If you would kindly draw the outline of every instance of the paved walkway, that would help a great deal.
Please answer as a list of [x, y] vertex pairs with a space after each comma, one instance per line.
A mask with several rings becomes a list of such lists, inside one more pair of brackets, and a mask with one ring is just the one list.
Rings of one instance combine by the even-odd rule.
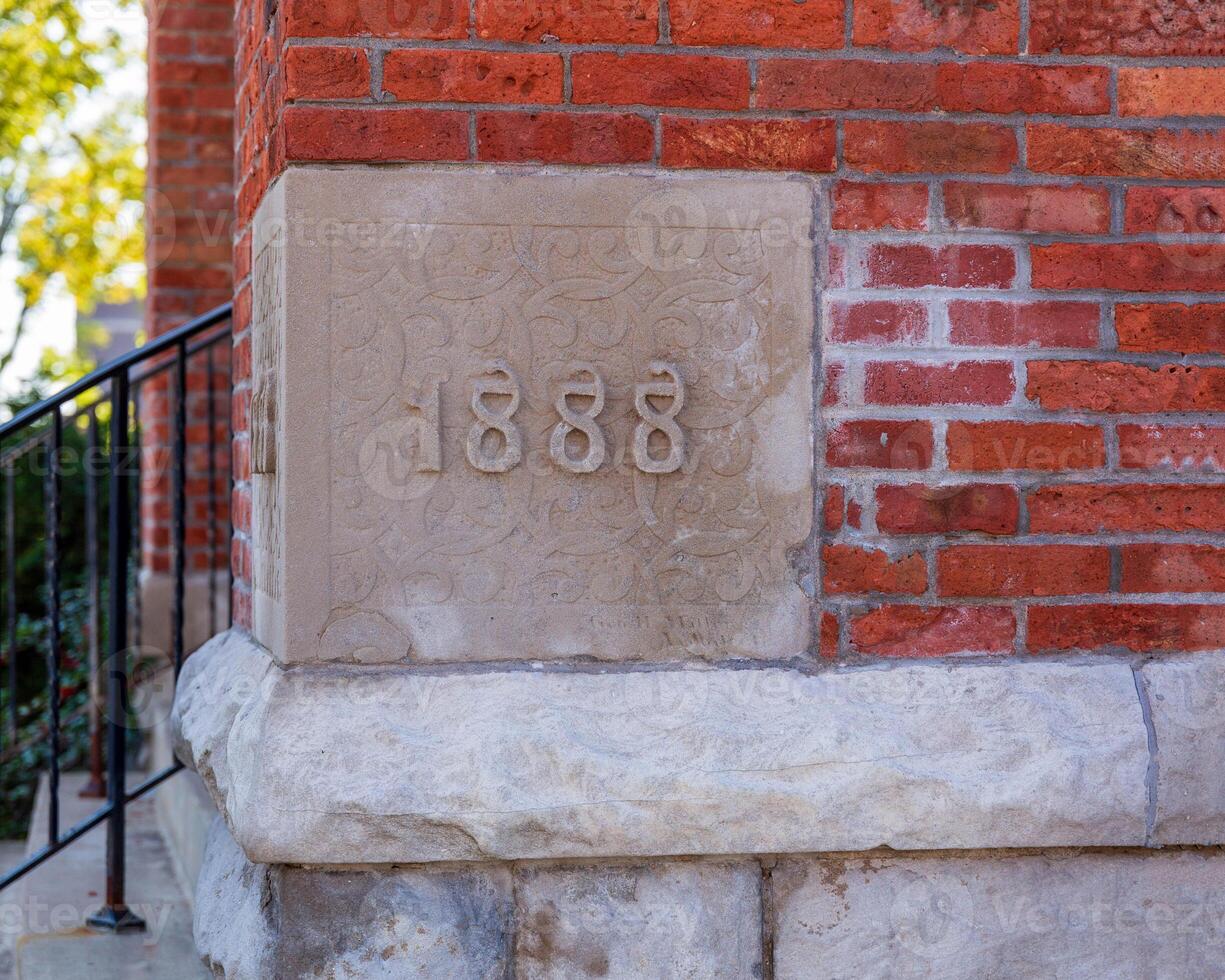
[[[0, 939], [15, 944], [16, 974], [0, 972], [0, 979], [15, 975], [18, 980], [199, 980], [209, 977], [195, 951], [192, 935], [192, 911], [173, 871], [170, 857], [159, 831], [152, 798], [144, 798], [128, 808], [127, 889], [129, 904], [148, 922], [148, 931], [117, 936], [94, 933], [84, 922], [101, 904], [105, 881], [105, 825], [96, 828], [0, 895]], [[81, 800], [76, 796], [85, 776], [73, 773], [62, 779], [61, 823], [66, 829], [88, 816], [99, 805], [97, 800]], [[44, 786], [40, 791], [32, 822], [33, 851], [41, 845], [45, 833], [47, 796]], [[11, 851], [2, 854], [5, 868], [13, 864]], [[133, 785], [141, 777], [131, 774]]]

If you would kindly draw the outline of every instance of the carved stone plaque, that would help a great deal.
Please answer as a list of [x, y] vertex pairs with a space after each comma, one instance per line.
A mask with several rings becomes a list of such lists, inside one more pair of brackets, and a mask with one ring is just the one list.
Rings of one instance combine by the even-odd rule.
[[[373, 662], [586, 658], [622, 660], [792, 656], [808, 645], [808, 612], [790, 555], [810, 534], [813, 298], [810, 186], [781, 179], [704, 179], [561, 173], [510, 176], [486, 171], [289, 171], [265, 206], [258, 221], [256, 282], [283, 283], [283, 324], [256, 324], [256, 351], [273, 348], [286, 364], [275, 410], [264, 412], [275, 436], [252, 435], [279, 472], [254, 476], [283, 484], [279, 597], [257, 591], [257, 631], [281, 659]], [[260, 275], [268, 261], [284, 261], [282, 276]]]

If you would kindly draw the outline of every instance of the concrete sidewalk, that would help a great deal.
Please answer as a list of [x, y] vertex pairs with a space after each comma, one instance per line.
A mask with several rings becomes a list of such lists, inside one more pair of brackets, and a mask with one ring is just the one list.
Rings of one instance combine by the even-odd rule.
[[[105, 885], [105, 824], [96, 828], [0, 895], [0, 938], [14, 946], [15, 977], [22, 980], [199, 980], [210, 976], [197, 956], [192, 935], [192, 908], [175, 875], [169, 853], [157, 825], [154, 798], [147, 797], [128, 806], [127, 867], [127, 895], [130, 906], [148, 923], [147, 931], [119, 936], [95, 933], [86, 926], [86, 920], [102, 903]], [[77, 794], [86, 777], [75, 772], [64, 777], [61, 784], [61, 827], [66, 829], [84, 819], [100, 805], [98, 800], [81, 800]], [[45, 838], [48, 800], [45, 779], [37, 797], [26, 854], [39, 849]], [[139, 774], [131, 774], [131, 785], [139, 781]]]

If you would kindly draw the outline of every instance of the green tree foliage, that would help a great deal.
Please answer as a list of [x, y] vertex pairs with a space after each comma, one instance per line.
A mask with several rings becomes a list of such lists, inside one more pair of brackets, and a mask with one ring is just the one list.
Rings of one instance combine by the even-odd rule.
[[[135, 288], [130, 269], [143, 259], [143, 232], [138, 218], [144, 185], [143, 147], [140, 140], [140, 106], [113, 104], [100, 120], [81, 110], [104, 93], [108, 78], [132, 57], [120, 33], [87, 20], [75, 0], [0, 0], [0, 249], [0, 257], [16, 261], [19, 309], [14, 322], [0, 325], [0, 331], [9, 341], [0, 353], [0, 372], [8, 366], [34, 309], [44, 297], [52, 280], [59, 280], [85, 314], [101, 300], [116, 302], [128, 298]], [[131, 0], [120, 0], [118, 7], [131, 6]]]

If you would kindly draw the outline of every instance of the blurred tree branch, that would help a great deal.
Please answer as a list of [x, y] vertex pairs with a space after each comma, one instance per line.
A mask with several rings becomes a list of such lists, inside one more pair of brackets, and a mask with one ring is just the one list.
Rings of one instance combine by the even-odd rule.
[[[114, 30], [89, 23], [75, 0], [0, 0], [0, 93], [6, 108], [0, 115], [0, 259], [15, 263], [18, 312], [10, 323], [0, 325], [8, 340], [0, 354], [0, 373], [9, 366], [26, 331], [30, 317], [54, 280], [72, 296], [80, 312], [90, 313], [98, 301], [123, 301], [144, 285], [131, 271], [144, 258], [141, 212], [144, 184], [143, 146], [139, 139], [142, 105], [114, 104], [98, 119], [82, 119], [81, 106], [105, 94], [108, 77], [132, 59], [122, 36]], [[134, 6], [130, 0], [118, 0], [116, 10]]]

